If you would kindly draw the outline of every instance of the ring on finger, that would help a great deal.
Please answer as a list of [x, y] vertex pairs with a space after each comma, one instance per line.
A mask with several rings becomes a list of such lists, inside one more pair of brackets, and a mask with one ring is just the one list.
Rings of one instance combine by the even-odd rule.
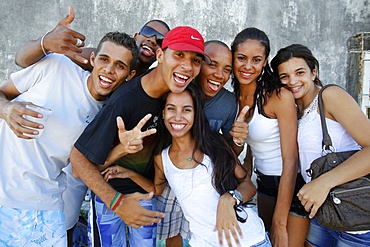
[[83, 43], [83, 41], [81, 39], [77, 38], [76, 46], [81, 47]]

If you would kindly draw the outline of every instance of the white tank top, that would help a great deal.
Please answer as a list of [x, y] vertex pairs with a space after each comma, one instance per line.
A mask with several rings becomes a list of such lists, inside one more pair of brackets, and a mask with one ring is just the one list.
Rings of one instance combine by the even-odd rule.
[[[211, 246], [219, 246], [218, 233], [214, 230], [216, 223], [217, 206], [220, 196], [218, 192], [212, 187], [212, 180], [213, 164], [209, 157], [205, 154], [202, 163], [192, 169], [180, 169], [175, 166], [170, 159], [169, 154], [169, 147], [162, 151], [162, 157], [164, 172], [168, 182], [179, 202], [185, 217], [188, 220], [191, 233], [191, 238], [189, 242], [190, 246], [200, 246], [204, 247]], [[264, 240], [265, 236], [265, 229], [262, 221], [257, 214], [252, 208], [244, 208], [248, 214], [248, 218], [246, 223], [238, 223], [243, 233], [243, 239], [240, 239], [241, 246], [251, 246]], [[227, 243], [225, 238], [223, 243]], [[232, 246], [236, 246], [235, 241]]]
[[254, 156], [254, 163], [257, 170], [262, 173], [266, 175], [280, 176], [282, 173], [282, 161], [280, 145], [280, 136], [278, 124], [278, 120], [276, 119], [267, 118], [261, 114], [258, 113], [258, 109], [256, 105], [251, 121], [249, 123], [249, 133], [246, 142], [250, 146]]
[[[322, 150], [322, 130], [320, 118], [318, 111], [318, 97], [317, 95], [304, 112], [302, 118], [298, 120], [298, 140], [300, 164], [302, 175], [306, 182], [312, 181], [306, 172], [313, 160], [321, 156]], [[337, 122], [327, 118], [326, 119], [327, 128], [332, 141], [332, 143], [337, 152], [355, 150], [359, 150], [360, 146], [356, 142], [342, 126], [342, 125]]]

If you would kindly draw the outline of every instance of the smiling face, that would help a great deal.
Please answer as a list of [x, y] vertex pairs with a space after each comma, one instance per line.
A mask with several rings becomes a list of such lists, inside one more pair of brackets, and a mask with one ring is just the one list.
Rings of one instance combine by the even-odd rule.
[[93, 53], [90, 59], [93, 66], [93, 70], [88, 80], [88, 88], [92, 96], [97, 100], [103, 100], [115, 90], [119, 86], [127, 79], [129, 80], [134, 76], [135, 72], [134, 70], [130, 71], [130, 64], [133, 58], [132, 52], [125, 47], [114, 43], [110, 41], [105, 41], [102, 45], [100, 51], [96, 55]]
[[225, 85], [229, 78], [232, 71], [232, 54], [230, 49], [220, 44], [216, 43], [208, 43], [205, 47], [205, 51], [212, 60], [210, 64], [202, 63], [200, 74], [200, 79], [202, 90], [205, 94], [207, 98], [211, 98], [215, 96], [221, 89]]
[[168, 130], [173, 137], [182, 137], [186, 135], [190, 135], [191, 133], [190, 131], [194, 123], [194, 104], [191, 96], [188, 91], [184, 91], [181, 93], [169, 93], [168, 98], [167, 96], [165, 107], [163, 111], [163, 116], [165, 125]]
[[234, 70], [234, 74], [237, 79], [241, 85], [246, 84], [250, 84], [256, 82], [263, 69], [267, 62], [265, 47], [258, 40], [252, 39], [248, 39], [244, 42], [239, 44], [233, 55], [234, 55], [233, 62]]
[[278, 66], [278, 75], [281, 82], [285, 87], [291, 91], [296, 99], [300, 99], [307, 95], [315, 93], [315, 86], [314, 81], [316, 74], [316, 70], [311, 71], [305, 60], [301, 58], [293, 57], [287, 61], [282, 63]]
[[170, 48], [166, 48], [163, 52], [160, 48], [157, 52], [157, 57], [158, 63], [161, 68], [161, 73], [163, 80], [170, 92], [179, 93], [183, 91], [186, 87], [199, 73], [202, 60], [202, 55], [194, 52], [186, 51], [171, 50]]
[[[142, 63], [147, 64], [152, 64], [156, 59], [156, 52], [159, 47], [160, 49], [160, 44], [157, 44], [156, 39], [158, 37], [154, 36], [148, 37], [142, 34], [138, 33], [136, 33], [134, 37], [136, 41], [136, 43], [139, 49], [139, 59]], [[161, 23], [156, 21], [152, 21], [154, 22], [149, 22], [146, 26], [150, 27], [156, 31], [164, 36], [168, 33], [169, 30]]]

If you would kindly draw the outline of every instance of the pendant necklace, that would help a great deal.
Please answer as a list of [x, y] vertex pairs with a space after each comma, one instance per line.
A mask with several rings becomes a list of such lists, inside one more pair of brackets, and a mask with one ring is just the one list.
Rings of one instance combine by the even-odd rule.
[[180, 152], [177, 153], [184, 159], [188, 161], [193, 161], [193, 158], [191, 157], [185, 158], [187, 157], [185, 157], [181, 154], [180, 153]]
[[177, 154], [183, 159], [189, 161], [193, 161], [193, 160], [192, 156], [188, 157], [183, 156], [180, 152], [181, 151], [177, 151]]

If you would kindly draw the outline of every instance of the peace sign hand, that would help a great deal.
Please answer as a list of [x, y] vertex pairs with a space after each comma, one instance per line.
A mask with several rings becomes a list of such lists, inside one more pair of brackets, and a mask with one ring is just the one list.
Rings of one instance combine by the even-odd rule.
[[120, 143], [124, 148], [124, 152], [130, 154], [135, 153], [139, 151], [143, 148], [143, 138], [152, 134], [156, 133], [156, 129], [150, 129], [142, 132], [141, 130], [145, 123], [150, 119], [152, 115], [151, 114], [147, 114], [144, 118], [140, 120], [136, 127], [129, 131], [126, 130], [125, 127], [124, 123], [121, 117], [117, 117], [117, 122], [118, 132]]
[[116, 118], [120, 143], [113, 148], [109, 154], [104, 165], [103, 170], [107, 166], [111, 164], [118, 159], [123, 156], [129, 154], [137, 153], [139, 151], [143, 149], [143, 138], [150, 135], [156, 133], [156, 129], [150, 129], [142, 132], [141, 130], [147, 121], [151, 118], [151, 114], [147, 114], [144, 118], [140, 120], [136, 127], [129, 131], [125, 130], [125, 125], [122, 118], [119, 116]]

